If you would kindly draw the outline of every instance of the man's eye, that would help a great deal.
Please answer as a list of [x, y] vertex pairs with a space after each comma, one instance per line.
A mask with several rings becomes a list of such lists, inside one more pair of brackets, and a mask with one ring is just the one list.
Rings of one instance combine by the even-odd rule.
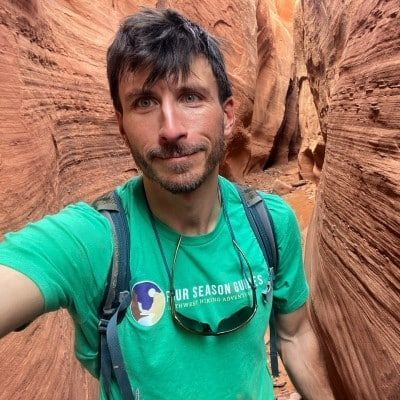
[[141, 108], [148, 108], [154, 105], [154, 103], [153, 99], [149, 98], [140, 98], [135, 102], [135, 106]]
[[184, 102], [189, 103], [194, 103], [199, 101], [200, 99], [200, 98], [197, 94], [191, 93], [189, 93], [182, 96]]

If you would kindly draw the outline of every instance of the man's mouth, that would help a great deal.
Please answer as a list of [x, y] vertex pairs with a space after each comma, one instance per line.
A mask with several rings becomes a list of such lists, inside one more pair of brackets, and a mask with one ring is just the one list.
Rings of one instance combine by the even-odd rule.
[[159, 158], [167, 160], [170, 159], [180, 159], [187, 158], [197, 153], [197, 151], [193, 152], [187, 153], [181, 153], [171, 154], [160, 157]]
[[153, 150], [149, 153], [150, 159], [173, 160], [177, 160], [181, 159], [182, 160], [187, 159], [201, 151], [205, 151], [206, 149], [204, 145], [197, 145], [195, 146], [189, 146], [191, 147], [185, 146], [186, 147], [180, 146], [175, 146], [172, 148], [162, 148]]

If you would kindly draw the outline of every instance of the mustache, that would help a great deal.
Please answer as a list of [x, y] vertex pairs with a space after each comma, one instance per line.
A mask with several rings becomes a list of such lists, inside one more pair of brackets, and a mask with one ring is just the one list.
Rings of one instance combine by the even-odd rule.
[[201, 151], [206, 151], [208, 147], [204, 144], [198, 144], [192, 145], [176, 143], [166, 143], [156, 148], [152, 149], [148, 152], [148, 156], [151, 160], [155, 158], [167, 159], [168, 158], [187, 156], [195, 153]]

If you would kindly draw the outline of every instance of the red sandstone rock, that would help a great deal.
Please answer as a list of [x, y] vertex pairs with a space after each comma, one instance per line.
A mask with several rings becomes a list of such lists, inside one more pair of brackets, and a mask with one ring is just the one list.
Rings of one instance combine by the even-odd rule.
[[98, 386], [97, 381], [84, 371], [74, 356], [73, 347], [73, 337], [70, 318], [65, 311], [47, 314], [31, 324], [25, 331], [11, 334], [0, 340], [0, 375], [1, 379], [0, 400], [25, 400], [29, 399], [42, 400], [52, 399], [69, 400], [93, 400], [97, 398], [98, 392]]
[[1, 129], [0, 158], [0, 196], [2, 203], [0, 222], [0, 232], [21, 227], [27, 220], [37, 219], [45, 213], [55, 211], [65, 204], [80, 198], [91, 198], [132, 174], [133, 168], [129, 154], [118, 134], [110, 104], [105, 75], [105, 49], [121, 16], [116, 10], [90, 6], [84, 2], [60, 2], [56, 5], [51, 1], [20, 1], [16, 2], [3, 2], [0, 6], [0, 86], [2, 95], [0, 99], [0, 123]]
[[[91, 2], [19, 1], [0, 3], [0, 132], [0, 233], [19, 228], [28, 221], [37, 219], [49, 212], [54, 212], [67, 203], [82, 198], [91, 199], [132, 175], [134, 166], [114, 124], [105, 75], [105, 49], [123, 13], [134, 10], [122, 4], [106, 8]], [[94, 399], [97, 392], [97, 382], [81, 369], [73, 354], [73, 337], [70, 323], [64, 313], [42, 317], [24, 332], [12, 334], [0, 342], [0, 400], [48, 399], [63, 400]]]
[[311, 88], [318, 111], [322, 134], [326, 139], [325, 159], [314, 220], [308, 232], [306, 262], [310, 273], [313, 298], [311, 313], [328, 362], [330, 379], [337, 398], [342, 400], [381, 399], [398, 399], [400, 391], [400, 342], [399, 317], [400, 255], [399, 251], [400, 217], [400, 157], [399, 153], [400, 131], [400, 14], [398, 0], [305, 1], [304, 6], [304, 38], [306, 62]]
[[280, 179], [276, 179], [273, 184], [273, 185], [272, 189], [274, 193], [281, 195], [284, 195], [289, 193], [293, 191], [294, 189], [292, 185], [282, 181]]
[[[289, 126], [285, 127], [285, 104], [294, 105], [297, 100], [297, 90], [292, 93], [296, 96], [290, 99], [289, 84], [290, 80], [293, 76], [293, 43], [292, 18], [294, 2], [288, 1], [259, 1], [257, 11], [258, 37], [258, 68], [253, 112], [250, 126], [251, 142], [251, 151], [244, 172], [261, 171], [267, 162], [273, 163], [274, 152], [278, 152], [275, 144], [279, 141], [283, 142], [281, 148], [288, 147], [294, 133], [293, 124], [297, 124], [290, 106], [287, 118]], [[281, 155], [279, 162], [282, 162], [282, 153]]]
[[295, 56], [295, 71], [296, 77], [299, 83], [298, 106], [297, 112], [298, 124], [298, 133], [301, 138], [301, 146], [298, 155], [299, 174], [302, 178], [318, 182], [323, 164], [325, 152], [325, 140], [322, 134], [318, 115], [310, 88], [308, 75], [305, 63], [303, 47], [304, 48], [303, 37], [304, 24], [300, 1], [297, 4], [297, 11], [294, 26]]
[[325, 155], [325, 150], [326, 144], [321, 132], [319, 120], [309, 85], [308, 79], [301, 79], [299, 98], [298, 118], [299, 122], [299, 130], [301, 138], [301, 147], [298, 156], [299, 173], [302, 178], [317, 182], [319, 181]]

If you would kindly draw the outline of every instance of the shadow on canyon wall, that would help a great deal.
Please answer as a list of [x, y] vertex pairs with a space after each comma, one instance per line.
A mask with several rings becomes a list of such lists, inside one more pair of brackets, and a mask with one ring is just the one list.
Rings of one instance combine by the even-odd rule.
[[[313, 293], [310, 313], [328, 364], [331, 382], [338, 400], [397, 399], [400, 392], [399, 269], [400, 212], [399, 208], [400, 76], [400, 14], [397, 0], [305, 0], [296, 2], [288, 0], [237, 0], [225, 2], [149, 1], [139, 3], [148, 6], [169, 6], [179, 9], [224, 39], [225, 52], [237, 102], [238, 123], [221, 172], [235, 180], [244, 180], [268, 167], [282, 166], [297, 158], [299, 178], [318, 183], [316, 206], [306, 245], [306, 263]], [[0, 4], [0, 109], [0, 202], [0, 233], [4, 234], [78, 199], [90, 200], [138, 172], [115, 126], [105, 78], [105, 51], [122, 17], [137, 11], [138, 5], [126, 0], [100, 1], [15, 1]], [[20, 399], [94, 399], [98, 384], [82, 370], [72, 355], [73, 341], [71, 325], [65, 311], [40, 318], [22, 333], [11, 334], [0, 342], [1, 400]]]

